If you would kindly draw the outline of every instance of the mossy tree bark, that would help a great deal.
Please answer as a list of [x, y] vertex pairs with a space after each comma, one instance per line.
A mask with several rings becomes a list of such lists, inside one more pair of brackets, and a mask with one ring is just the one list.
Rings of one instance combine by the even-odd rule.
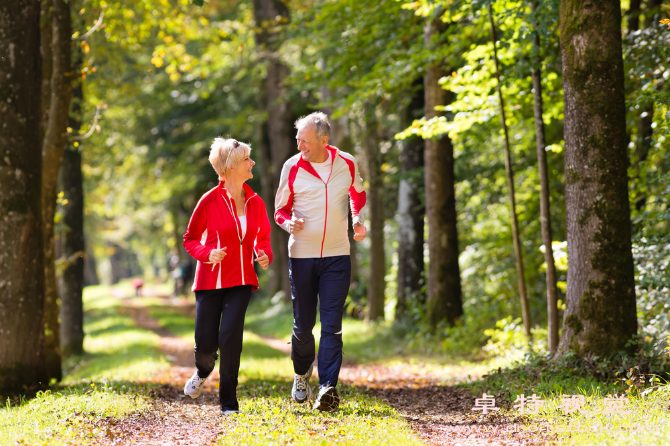
[[[541, 188], [540, 199], [541, 227], [543, 243], [545, 247], [546, 281], [547, 291], [548, 326], [548, 347], [550, 352], [555, 353], [558, 347], [559, 335], [558, 322], [556, 272], [553, 254], [550, 205], [549, 184], [543, 116], [542, 82], [541, 73], [541, 48], [539, 35], [534, 24], [535, 34], [533, 41], [535, 56], [533, 62], [534, 66], [531, 74], [534, 92], [534, 118], [536, 133], [536, 145], [538, 160], [538, 165]], [[530, 6], [534, 13], [538, 4], [534, 1]]]
[[43, 319], [44, 297], [44, 253], [41, 208], [42, 161], [40, 132], [41, 104], [40, 7], [39, 0], [4, 0], [0, 5], [0, 53], [0, 113], [0, 171], [0, 245], [0, 393], [13, 392], [38, 383], [48, 384], [43, 347], [44, 330]]
[[366, 193], [367, 198], [364, 213], [367, 222], [368, 235], [370, 239], [368, 293], [367, 292], [368, 307], [366, 319], [374, 321], [384, 319], [385, 293], [385, 276], [386, 270], [384, 246], [384, 212], [382, 198], [383, 181], [381, 168], [382, 162], [379, 147], [380, 140], [379, 133], [379, 123], [375, 113], [375, 106], [367, 103], [365, 113], [365, 132], [363, 138], [363, 148], [365, 152], [365, 159], [367, 178], [369, 187]]
[[[428, 275], [427, 318], [430, 325], [434, 328], [445, 319], [452, 326], [463, 314], [461, 291], [456, 207], [455, 203], [454, 170], [454, 158], [452, 141], [444, 134], [438, 137], [425, 140], [424, 151], [424, 166], [426, 212], [428, 227], [429, 262]], [[445, 114], [434, 107], [448, 105], [451, 101], [452, 93], [445, 90], [439, 85], [439, 80], [448, 74], [439, 60], [427, 67], [424, 82], [425, 118], [430, 119]], [[440, 16], [427, 21], [424, 30], [424, 38], [427, 48], [433, 48], [439, 44], [439, 35], [447, 29]]]
[[[285, 80], [289, 73], [288, 68], [281, 59], [279, 53], [281, 31], [289, 22], [289, 10], [285, 3], [280, 0], [253, 0], [254, 16], [257, 29], [255, 40], [261, 54], [261, 58], [266, 66], [266, 76], [264, 88], [264, 105], [267, 112], [267, 148], [266, 152], [269, 156], [269, 163], [262, 167], [265, 175], [272, 177], [272, 196], [278, 187], [283, 164], [290, 156], [295, 146], [293, 123], [293, 115], [287, 95]], [[284, 300], [289, 302], [291, 298], [291, 291], [288, 272], [288, 234], [273, 223], [272, 232], [274, 258], [273, 263], [274, 273], [278, 276], [277, 283], [278, 289], [272, 291], [284, 290]], [[269, 216], [273, 220], [274, 208]], [[269, 195], [266, 191], [264, 195]]]
[[47, 372], [50, 377], [60, 381], [62, 377], [60, 341], [58, 294], [55, 271], [54, 234], [54, 220], [56, 205], [58, 173], [67, 141], [67, 133], [73, 76], [71, 55], [72, 35], [70, 4], [64, 0], [53, 0], [52, 19], [53, 38], [52, 43], [53, 63], [51, 83], [51, 99], [48, 122], [42, 152], [43, 162], [42, 185], [42, 213], [44, 233], [45, 263], [45, 300], [44, 311], [45, 333], [44, 337]]
[[[423, 175], [419, 175], [424, 166], [423, 159], [423, 141], [418, 136], [413, 136], [401, 141], [400, 162], [400, 167], [402, 178], [399, 185], [397, 218], [398, 226], [398, 248], [397, 301], [395, 311], [395, 320], [401, 320], [409, 316], [410, 300], [417, 299], [419, 304], [425, 303], [421, 293], [421, 282], [424, 265], [423, 247], [424, 241], [424, 223], [425, 207], [418, 192], [424, 188]], [[423, 79], [419, 79], [420, 85], [415, 85], [415, 89], [408, 104], [401, 113], [402, 118], [401, 127], [406, 128], [410, 126], [414, 120], [424, 116], [424, 98]]]
[[631, 228], [627, 176], [628, 158], [625, 114], [620, 2], [612, 0], [562, 0], [560, 11], [560, 36], [562, 52], [565, 111], [565, 189], [568, 260], [567, 306], [564, 316], [563, 332], [559, 346], [559, 353], [607, 355], [626, 349], [626, 344], [637, 331], [633, 260], [631, 250]]

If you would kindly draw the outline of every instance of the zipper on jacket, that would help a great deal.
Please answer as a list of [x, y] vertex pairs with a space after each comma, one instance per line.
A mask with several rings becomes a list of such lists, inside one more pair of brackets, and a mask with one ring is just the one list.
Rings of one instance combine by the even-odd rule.
[[[244, 235], [242, 234], [242, 230], [237, 214], [236, 209], [236, 205], [232, 199], [226, 189], [226, 192], [233, 206], [232, 207], [230, 203], [226, 202], [235, 222], [238, 238], [240, 241], [240, 259], [241, 273], [242, 285], [246, 285], [244, 274], [243, 249], [243, 243]], [[245, 213], [245, 218], [247, 215], [247, 207], [248, 201], [256, 195], [256, 193], [245, 200], [245, 205], [244, 209]], [[247, 227], [248, 225], [248, 219], [247, 221]]]
[[325, 211], [324, 230], [321, 248], [321, 253], [320, 257], [323, 257], [323, 249], [325, 242], [326, 231], [327, 225], [328, 202], [328, 194], [327, 183], [324, 183], [325, 187], [325, 191], [326, 197], [325, 196], [326, 206]]
[[325, 199], [326, 204], [325, 209], [324, 231], [322, 241], [320, 257], [323, 258], [323, 249], [325, 242], [326, 231], [327, 225], [328, 201], [328, 191], [327, 187], [332, 174], [334, 168], [335, 156], [329, 152], [329, 156], [332, 156], [331, 171], [329, 175], [328, 180], [324, 182], [326, 198]]

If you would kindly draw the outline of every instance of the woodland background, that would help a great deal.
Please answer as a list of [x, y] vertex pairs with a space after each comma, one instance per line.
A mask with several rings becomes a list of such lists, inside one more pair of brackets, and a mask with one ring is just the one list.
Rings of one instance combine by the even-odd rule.
[[[175, 295], [187, 294], [194, 268], [180, 241], [199, 197], [216, 184], [216, 175], [207, 160], [210, 142], [219, 134], [250, 142], [256, 166], [251, 186], [262, 194], [271, 217], [281, 164], [295, 152], [293, 121], [317, 109], [331, 115], [332, 144], [358, 157], [369, 196], [364, 216], [370, 233], [365, 243], [351, 245], [355, 271], [346, 310], [351, 317], [384, 322], [397, 336], [429, 352], [476, 357], [505, 353], [520, 357], [528, 351], [601, 359], [643, 354], [661, 368], [670, 326], [670, 166], [669, 123], [670, 31], [659, 22], [669, 16], [670, 4], [659, 0], [602, 2], [603, 13], [594, 20], [575, 3], [466, 0], [420, 1], [212, 1], [194, 5], [185, 0], [12, 0], [0, 6], [0, 62], [2, 114], [0, 174], [0, 229], [0, 388], [62, 379], [61, 359], [84, 352], [82, 287], [134, 277], [173, 283]], [[589, 167], [607, 172], [610, 166], [622, 166], [626, 173], [607, 180], [627, 187], [627, 201], [608, 193], [609, 183], [580, 189], [604, 208], [601, 221], [618, 228], [602, 238], [584, 231], [589, 243], [568, 245], [568, 222], [579, 220], [579, 203], [566, 198], [566, 156], [579, 152], [565, 137], [595, 130], [565, 116], [579, 108], [602, 121], [599, 131], [614, 138], [602, 147], [590, 141], [599, 161]], [[570, 292], [571, 278], [594, 266], [575, 260], [610, 241], [615, 251], [600, 250], [606, 264], [622, 264], [621, 270], [606, 269], [597, 314], [620, 313], [613, 331], [573, 343], [562, 329], [565, 316], [574, 315], [571, 334], [598, 319], [578, 312], [587, 286]], [[620, 51], [585, 54], [585, 66], [622, 67], [623, 75], [606, 94], [586, 85], [577, 99], [564, 93], [569, 33], [573, 27], [592, 29], [590, 44], [621, 40]], [[277, 306], [289, 301], [285, 232], [273, 228], [274, 263], [269, 273], [260, 272], [263, 299]], [[633, 269], [627, 277], [628, 257], [634, 264], [634, 302], [631, 307]], [[625, 98], [625, 114], [616, 112], [618, 94]]]

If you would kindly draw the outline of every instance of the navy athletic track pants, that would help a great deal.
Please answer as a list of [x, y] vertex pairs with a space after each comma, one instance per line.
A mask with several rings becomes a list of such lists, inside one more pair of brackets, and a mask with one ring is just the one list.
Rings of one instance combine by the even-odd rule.
[[221, 354], [219, 369], [220, 376], [219, 397], [221, 410], [240, 410], [236, 395], [241, 354], [243, 345], [243, 334], [245, 315], [251, 296], [251, 285], [244, 285], [221, 289], [196, 291], [195, 344], [194, 352], [195, 364], [200, 378], [208, 377], [214, 368], [218, 349]]
[[345, 300], [349, 290], [351, 271], [350, 255], [319, 258], [289, 258], [289, 274], [291, 285], [294, 322], [293, 327], [291, 356], [296, 374], [305, 375], [315, 358], [315, 340], [312, 332], [316, 319], [317, 302], [319, 303], [321, 327], [321, 335], [318, 356], [318, 367], [320, 386], [328, 384], [334, 387], [337, 383], [342, 362], [342, 321]]

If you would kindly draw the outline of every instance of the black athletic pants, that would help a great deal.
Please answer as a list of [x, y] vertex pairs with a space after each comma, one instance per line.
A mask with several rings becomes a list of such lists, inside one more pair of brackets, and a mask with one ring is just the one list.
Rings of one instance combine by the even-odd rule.
[[219, 366], [220, 378], [219, 397], [222, 411], [239, 409], [236, 393], [243, 341], [243, 331], [245, 315], [251, 294], [251, 285], [247, 285], [221, 289], [196, 291], [195, 350], [195, 364], [200, 378], [208, 377], [214, 368], [217, 357], [217, 349], [220, 350], [220, 362]]

